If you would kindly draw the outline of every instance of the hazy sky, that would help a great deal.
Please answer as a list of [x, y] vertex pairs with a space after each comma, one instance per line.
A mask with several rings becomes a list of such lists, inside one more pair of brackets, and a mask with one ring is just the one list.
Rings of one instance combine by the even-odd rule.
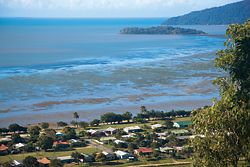
[[28, 17], [169, 17], [184, 14], [194, 10], [198, 10], [212, 7], [219, 6], [230, 3], [239, 1], [241, 0], [0, 0], [0, 16]]

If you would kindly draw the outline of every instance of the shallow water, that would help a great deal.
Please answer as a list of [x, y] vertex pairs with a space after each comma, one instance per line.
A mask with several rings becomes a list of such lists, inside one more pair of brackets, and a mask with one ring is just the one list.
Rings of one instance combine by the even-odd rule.
[[[162, 35], [122, 35], [118, 33], [121, 28], [131, 26], [152, 26], [160, 24], [164, 19], [81, 19], [74, 20], [52, 19], [47, 20], [21, 19], [0, 19], [0, 110], [1, 114], [0, 120], [24, 114], [32, 114], [37, 112], [48, 113], [66, 112], [76, 110], [99, 109], [105, 107], [116, 107], [148, 105], [166, 101], [192, 99], [210, 99], [218, 96], [216, 88], [210, 83], [215, 77], [222, 74], [212, 66], [216, 51], [223, 48], [224, 39], [220, 37], [204, 36]], [[196, 28], [206, 31], [210, 34], [224, 34], [227, 26], [196, 26]], [[183, 26], [190, 28], [191, 26]]]

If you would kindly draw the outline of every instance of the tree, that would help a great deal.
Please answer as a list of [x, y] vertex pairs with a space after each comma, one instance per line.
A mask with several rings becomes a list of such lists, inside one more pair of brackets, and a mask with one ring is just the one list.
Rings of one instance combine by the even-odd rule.
[[173, 128], [174, 123], [172, 121], [168, 120], [167, 119], [164, 123], [166, 129], [169, 129]]
[[31, 156], [27, 156], [23, 161], [23, 163], [24, 167], [39, 167], [39, 163], [36, 158]]
[[76, 112], [74, 112], [73, 114], [73, 118], [75, 119], [76, 122], [79, 118], [79, 114]]
[[106, 156], [102, 153], [97, 153], [95, 157], [95, 161], [102, 161], [102, 162], [106, 160]]
[[58, 121], [60, 122], [57, 122], [57, 126], [60, 127], [64, 127], [68, 125], [68, 124], [62, 121]]
[[70, 123], [71, 125], [77, 127], [78, 126], [78, 122], [74, 120], [73, 119]]
[[22, 137], [18, 134], [14, 133], [11, 135], [12, 143], [22, 143], [23, 142], [23, 138], [20, 138]]
[[24, 127], [19, 125], [20, 124], [13, 123], [15, 124], [10, 124], [8, 128], [10, 129], [8, 130], [12, 132], [21, 131], [27, 131], [27, 128]]
[[64, 137], [67, 139], [75, 139], [76, 137], [76, 133], [74, 128], [68, 127], [64, 127], [66, 128], [62, 129], [62, 133], [66, 135]]
[[146, 113], [147, 111], [146, 107], [144, 106], [142, 106], [140, 107], [141, 113]]
[[225, 71], [226, 75], [215, 80], [214, 83], [218, 85], [220, 89], [220, 99], [218, 100], [214, 99], [213, 106], [193, 111], [193, 116], [194, 128], [197, 134], [202, 134], [206, 136], [203, 138], [196, 137], [194, 141], [195, 160], [194, 165], [197, 166], [227, 166], [231, 165], [235, 167], [238, 166], [238, 162], [240, 157], [249, 159], [250, 147], [250, 129], [249, 131], [250, 123], [250, 83], [250, 20], [241, 25], [237, 24], [228, 26], [227, 33], [228, 39], [225, 45], [225, 49], [218, 52], [218, 56], [215, 61], [215, 66]]
[[78, 164], [80, 161], [80, 159], [84, 159], [84, 156], [78, 152], [72, 152], [71, 156]]
[[63, 167], [63, 163], [59, 160], [58, 159], [54, 159], [50, 161], [52, 162], [49, 164], [49, 167]]
[[40, 127], [36, 126], [32, 126], [28, 128], [28, 131], [30, 135], [30, 139], [35, 142], [39, 136], [41, 128], [40, 130]]
[[90, 125], [86, 122], [82, 121], [78, 123], [80, 127], [85, 129], [85, 128], [89, 126]]
[[132, 113], [127, 111], [128, 112], [123, 113], [122, 115], [124, 120], [127, 120], [127, 122], [131, 122], [130, 121], [132, 118]]
[[42, 122], [41, 124], [41, 128], [44, 129], [48, 129], [49, 127], [49, 123], [45, 122]]
[[50, 149], [52, 148], [53, 144], [53, 139], [52, 138], [45, 135], [43, 135], [39, 137], [38, 140], [37, 145], [43, 149], [45, 150]]
[[89, 123], [91, 124], [89, 125], [94, 126], [98, 126], [99, 125], [101, 121], [99, 119], [95, 119]]
[[40, 133], [40, 129], [41, 131], [40, 127], [36, 126], [32, 126], [28, 128], [28, 131], [30, 135], [39, 135]]

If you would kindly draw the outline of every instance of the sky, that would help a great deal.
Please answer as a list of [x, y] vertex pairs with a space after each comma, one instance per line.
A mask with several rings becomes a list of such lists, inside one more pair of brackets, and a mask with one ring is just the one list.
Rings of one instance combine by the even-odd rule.
[[239, 1], [241, 0], [0, 0], [0, 17], [82, 17], [86, 18], [93, 17], [127, 17], [171, 17], [185, 14], [195, 10], [199, 10], [207, 8], [219, 6]]

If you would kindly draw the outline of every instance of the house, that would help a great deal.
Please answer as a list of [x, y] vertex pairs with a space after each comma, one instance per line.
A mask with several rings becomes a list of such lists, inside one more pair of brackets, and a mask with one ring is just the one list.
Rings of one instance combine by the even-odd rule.
[[141, 147], [143, 148], [135, 149], [134, 152], [135, 154], [140, 155], [149, 155], [153, 153], [153, 152], [152, 148], [151, 148]]
[[135, 134], [131, 133], [127, 135], [123, 135], [120, 137], [125, 138], [131, 138], [135, 137]]
[[117, 139], [114, 137], [103, 137], [99, 139], [101, 140], [100, 141], [106, 144], [110, 142], [111, 141], [113, 141]]
[[125, 127], [123, 130], [128, 133], [142, 132], [141, 131], [143, 130], [138, 126], [135, 126], [131, 127]]
[[53, 143], [53, 147], [62, 148], [68, 148], [70, 146], [69, 142], [56, 141], [54, 142]]
[[153, 124], [155, 125], [151, 125], [151, 129], [163, 128], [162, 127], [164, 126], [161, 124]]
[[75, 143], [82, 142], [80, 140], [74, 139], [70, 139], [69, 142], [71, 143]]
[[52, 162], [47, 158], [46, 157], [38, 160], [37, 160], [39, 163], [45, 166], [47, 166]]
[[70, 163], [74, 162], [74, 159], [70, 156], [64, 156], [62, 157], [57, 157], [57, 159], [61, 161], [63, 163]]
[[12, 146], [14, 147], [12, 148], [16, 149], [20, 149], [26, 146], [26, 144], [22, 143], [18, 143]]
[[192, 125], [192, 122], [190, 121], [180, 121], [178, 122], [174, 122], [173, 127], [180, 128], [186, 128], [191, 125]]
[[2, 143], [6, 143], [11, 141], [13, 140], [9, 137], [4, 137], [6, 138], [1, 138], [0, 141]]
[[[82, 153], [80, 154], [84, 156], [84, 162], [91, 162], [95, 161], [95, 160], [94, 156]], [[80, 161], [81, 161], [81, 160], [80, 159]], [[83, 161], [83, 160], [82, 159], [82, 161]]]
[[183, 146], [177, 146], [173, 148], [178, 152], [183, 152], [184, 148]]
[[56, 135], [57, 137], [61, 137], [65, 135], [64, 134], [60, 132], [57, 132]]
[[111, 135], [114, 135], [112, 134], [116, 133], [117, 129], [110, 127], [106, 129], [105, 132]]
[[0, 155], [3, 155], [8, 154], [8, 147], [3, 144], [1, 144], [0, 147]]
[[103, 137], [107, 135], [102, 131], [99, 131], [91, 129], [86, 131], [88, 133], [93, 137]]
[[114, 143], [116, 144], [123, 143], [127, 143], [127, 142], [120, 140], [115, 140]]
[[175, 148], [169, 147], [161, 147], [159, 148], [160, 152], [165, 153], [169, 153], [167, 154], [172, 153], [173, 153], [174, 149]]
[[116, 151], [114, 152], [119, 159], [129, 159], [131, 157], [135, 157], [133, 155], [127, 152], [118, 150], [119, 151]]
[[170, 133], [176, 135], [184, 135], [189, 133], [189, 131], [184, 129], [174, 129], [176, 130], [171, 130]]
[[116, 158], [114, 154], [109, 153], [105, 151], [102, 151], [102, 154], [104, 154], [106, 158], [106, 160], [111, 161], [111, 160], [115, 160]]

